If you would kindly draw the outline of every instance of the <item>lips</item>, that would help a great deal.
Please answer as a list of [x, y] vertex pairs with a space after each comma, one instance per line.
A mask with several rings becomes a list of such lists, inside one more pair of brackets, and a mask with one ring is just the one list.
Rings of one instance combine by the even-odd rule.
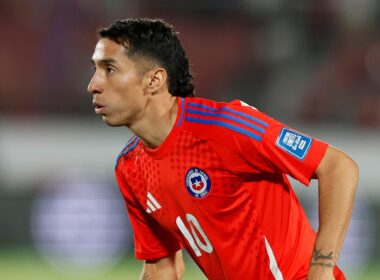
[[105, 106], [105, 105], [102, 104], [95, 101], [93, 101], [93, 105], [95, 109], [95, 113], [98, 114], [102, 114], [104, 110]]

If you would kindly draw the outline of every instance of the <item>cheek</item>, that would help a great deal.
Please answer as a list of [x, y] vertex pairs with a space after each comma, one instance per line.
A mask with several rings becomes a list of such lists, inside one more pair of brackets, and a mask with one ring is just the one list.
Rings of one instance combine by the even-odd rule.
[[107, 89], [109, 89], [109, 93], [108, 95], [111, 101], [116, 105], [121, 101], [127, 98], [129, 94], [130, 90], [130, 85], [126, 79], [119, 79], [121, 78], [111, 77], [109, 85], [111, 86]]
[[113, 78], [113, 83], [115, 87], [115, 89], [119, 92], [125, 91], [127, 92], [135, 90], [138, 88], [139, 84], [140, 84], [138, 79], [134, 76], [136, 75], [128, 74], [130, 75], [115, 75]]
[[135, 101], [137, 102], [141, 99], [143, 98], [143, 94], [141, 82], [135, 78], [131, 77], [126, 77], [122, 79], [121, 79], [119, 83], [118, 84], [117, 91], [119, 94], [121, 98], [128, 100], [131, 102]]

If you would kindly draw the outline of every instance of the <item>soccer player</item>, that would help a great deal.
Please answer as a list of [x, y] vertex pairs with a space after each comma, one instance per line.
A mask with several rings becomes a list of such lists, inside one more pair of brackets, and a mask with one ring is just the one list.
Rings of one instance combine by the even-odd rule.
[[[109, 126], [126, 126], [135, 134], [127, 143], [117, 158], [116, 175], [133, 226], [136, 257], [145, 261], [140, 279], [181, 279], [184, 269], [181, 247], [187, 251], [209, 279], [346, 279], [336, 264], [351, 215], [358, 176], [358, 168], [352, 159], [343, 152], [323, 142], [291, 128], [239, 100], [226, 103], [194, 97], [194, 87], [187, 57], [173, 27], [161, 20], [143, 19], [128, 19], [115, 22], [98, 32], [99, 36], [92, 58], [95, 72], [88, 86], [96, 112]], [[319, 197], [319, 228], [317, 234], [313, 231], [286, 176], [292, 176], [307, 186], [312, 178], [318, 179]]]

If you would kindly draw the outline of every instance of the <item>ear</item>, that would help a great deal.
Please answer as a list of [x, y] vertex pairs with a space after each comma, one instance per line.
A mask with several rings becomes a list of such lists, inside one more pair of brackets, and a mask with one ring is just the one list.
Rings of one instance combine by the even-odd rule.
[[146, 88], [149, 93], [153, 94], [165, 87], [167, 88], [167, 80], [168, 78], [166, 70], [163, 68], [154, 68], [145, 73], [144, 78]]

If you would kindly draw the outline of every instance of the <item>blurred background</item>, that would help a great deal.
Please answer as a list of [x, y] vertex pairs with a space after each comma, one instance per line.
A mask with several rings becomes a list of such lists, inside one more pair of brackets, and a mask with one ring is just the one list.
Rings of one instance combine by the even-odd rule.
[[[380, 279], [380, 193], [378, 189], [380, 178], [380, 63], [380, 2], [376, 0], [176, 0], [127, 0], [92, 1], [88, 0], [0, 0], [0, 279], [137, 279], [142, 264], [134, 260], [131, 229], [113, 173], [116, 156], [131, 135], [127, 128], [108, 128], [94, 112], [86, 87], [93, 72], [90, 60], [97, 39], [95, 30], [117, 19], [129, 17], [161, 17], [175, 26], [187, 52], [195, 75], [198, 96], [226, 101], [240, 99], [295, 128], [342, 148], [359, 163], [361, 176], [353, 218], [339, 263], [350, 279]], [[314, 182], [308, 189], [295, 181], [295, 187], [313, 225], [317, 227], [317, 188]], [[188, 267], [185, 279], [206, 279], [187, 257]]]

